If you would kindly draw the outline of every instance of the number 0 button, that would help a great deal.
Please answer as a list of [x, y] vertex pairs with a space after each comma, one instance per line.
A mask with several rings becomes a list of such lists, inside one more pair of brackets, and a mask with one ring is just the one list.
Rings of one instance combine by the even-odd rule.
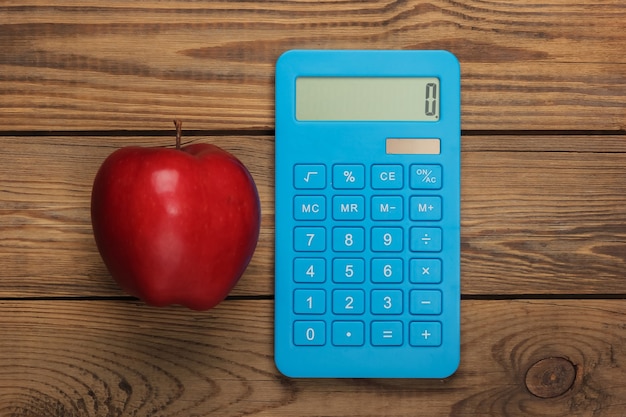
[[294, 345], [311, 346], [320, 346], [325, 344], [326, 340], [325, 333], [325, 322], [321, 321], [294, 321]]

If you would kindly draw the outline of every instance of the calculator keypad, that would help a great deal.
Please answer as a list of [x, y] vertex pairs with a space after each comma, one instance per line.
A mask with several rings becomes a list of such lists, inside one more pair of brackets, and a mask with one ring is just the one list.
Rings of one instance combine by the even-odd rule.
[[443, 168], [434, 164], [414, 164], [407, 166], [396, 164], [337, 164], [330, 166], [312, 163], [294, 166], [293, 229], [293, 247], [297, 255], [293, 261], [293, 312], [297, 318], [293, 323], [293, 344], [297, 346], [397, 346], [434, 347], [442, 345], [443, 292], [437, 286], [442, 283], [442, 262], [437, 255], [443, 249], [444, 231], [438, 224], [442, 219], [443, 199], [436, 191], [442, 188]]

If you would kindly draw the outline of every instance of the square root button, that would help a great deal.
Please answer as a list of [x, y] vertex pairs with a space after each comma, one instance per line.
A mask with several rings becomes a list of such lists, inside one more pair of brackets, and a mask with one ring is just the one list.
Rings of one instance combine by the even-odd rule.
[[326, 187], [326, 166], [319, 164], [299, 164], [294, 166], [294, 187], [297, 189], [322, 189]]

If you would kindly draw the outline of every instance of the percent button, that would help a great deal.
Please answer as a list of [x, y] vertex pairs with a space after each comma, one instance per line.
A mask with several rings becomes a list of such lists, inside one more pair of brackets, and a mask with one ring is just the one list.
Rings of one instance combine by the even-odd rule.
[[338, 189], [362, 189], [365, 185], [365, 169], [363, 165], [351, 164], [339, 164], [333, 166], [333, 188]]
[[442, 186], [442, 167], [439, 165], [433, 165], [415, 164], [411, 165], [410, 176], [410, 187], [413, 189], [440, 189]]

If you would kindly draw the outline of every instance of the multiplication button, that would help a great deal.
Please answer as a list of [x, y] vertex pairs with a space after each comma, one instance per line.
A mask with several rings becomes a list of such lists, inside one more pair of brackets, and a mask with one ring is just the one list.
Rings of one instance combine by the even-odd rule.
[[442, 279], [442, 263], [440, 259], [411, 259], [409, 269], [409, 278], [411, 283], [422, 284], [427, 284], [440, 283]]

